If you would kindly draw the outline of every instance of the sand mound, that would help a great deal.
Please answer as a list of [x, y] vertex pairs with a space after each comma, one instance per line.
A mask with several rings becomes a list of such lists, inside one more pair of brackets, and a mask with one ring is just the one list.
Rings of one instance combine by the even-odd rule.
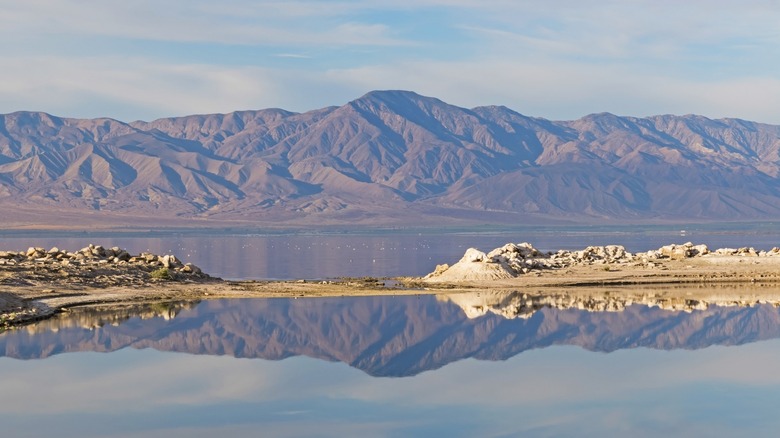
[[439, 265], [434, 272], [425, 277], [426, 281], [437, 282], [469, 281], [486, 280], [493, 280], [511, 278], [516, 276], [513, 270], [504, 263], [488, 257], [485, 253], [473, 248], [469, 248], [461, 259], [455, 264], [451, 266], [445, 265]]

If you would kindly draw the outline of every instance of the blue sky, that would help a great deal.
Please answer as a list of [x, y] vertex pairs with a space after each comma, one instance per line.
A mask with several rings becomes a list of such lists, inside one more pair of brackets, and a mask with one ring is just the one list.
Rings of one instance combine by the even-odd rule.
[[730, 116], [780, 125], [780, 4], [773, 0], [634, 0], [574, 1], [448, 0], [342, 1], [163, 0], [0, 0], [0, 114], [21, 110], [38, 110], [69, 117], [109, 116], [127, 121], [179, 115], [277, 107], [300, 112], [345, 103], [373, 89], [408, 89], [466, 107], [500, 103], [527, 115], [569, 120], [602, 111], [635, 116], [696, 113], [715, 118]]

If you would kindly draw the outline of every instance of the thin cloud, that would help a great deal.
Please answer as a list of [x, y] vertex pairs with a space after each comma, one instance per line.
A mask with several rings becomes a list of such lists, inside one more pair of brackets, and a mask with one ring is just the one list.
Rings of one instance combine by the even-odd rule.
[[410, 89], [464, 107], [495, 104], [506, 105], [524, 114], [554, 119], [574, 119], [593, 112], [607, 111], [622, 115], [684, 114], [695, 113], [714, 118], [733, 117], [778, 124], [776, 104], [780, 99], [780, 80], [768, 74], [742, 78], [702, 81], [668, 73], [635, 71], [629, 66], [582, 64], [570, 61], [514, 60], [484, 57], [477, 62], [403, 62], [324, 71], [257, 67], [166, 63], [146, 58], [82, 58], [77, 62], [61, 57], [0, 58], [0, 66], [5, 80], [0, 83], [0, 113], [22, 109], [43, 110], [64, 116], [79, 117], [109, 116], [125, 121], [198, 113], [230, 112], [235, 110], [279, 107], [298, 112], [345, 103], [373, 89]]
[[[319, 15], [310, 15], [309, 19], [297, 22], [294, 14], [289, 14], [289, 7], [264, 8], [262, 3], [245, 1], [232, 2], [224, 7], [230, 11], [226, 14], [221, 3], [219, 9], [205, 6], [202, 2], [172, 1], [161, 7], [159, 3], [146, 0], [135, 2], [131, 5], [127, 3], [32, 0], [9, 4], [0, 20], [0, 34], [15, 35], [27, 33], [41, 33], [51, 35], [124, 38], [154, 41], [251, 45], [312, 45], [379, 46], [407, 45], [413, 42], [393, 35], [389, 26], [375, 22], [359, 22], [348, 14], [337, 20], [318, 20]], [[344, 8], [336, 7], [329, 13], [335, 15]], [[313, 8], [323, 14], [324, 8]]]
[[[217, 5], [203, 0], [139, 1], [128, 3], [87, 0], [0, 0], [0, 47], [5, 47], [0, 63], [0, 111], [36, 109], [76, 116], [108, 116], [130, 119], [275, 106], [300, 111], [341, 104], [373, 89], [401, 88], [435, 96], [457, 105], [506, 104], [521, 112], [556, 119], [575, 118], [588, 113], [606, 111], [622, 114], [699, 113], [709, 116], [730, 116], [779, 123], [775, 108], [779, 87], [774, 74], [780, 67], [780, 11], [761, 0], [736, 3], [723, 0], [684, 2], [639, 0], [628, 2], [613, 0], [595, 3], [563, 0], [551, 7], [548, 1], [467, 0], [329, 1], [270, 1], [228, 0]], [[422, 20], [423, 13], [438, 19]]]
[[775, 105], [780, 97], [780, 80], [769, 75], [744, 78], [701, 81], [665, 73], [635, 71], [629, 66], [605, 65], [560, 61], [481, 59], [479, 62], [423, 62], [401, 63], [391, 66], [381, 65], [333, 71], [328, 72], [329, 79], [354, 84], [356, 89], [397, 88], [415, 90], [421, 93], [435, 96], [454, 104], [466, 107], [495, 104], [503, 104], [525, 114], [555, 119], [574, 119], [590, 113], [606, 111], [618, 114], [642, 116], [671, 113], [685, 114], [695, 113], [714, 118], [736, 117], [771, 123], [779, 123]]
[[275, 57], [284, 58], [305, 59], [311, 59], [314, 57], [307, 55], [291, 53], [280, 53], [274, 55]]

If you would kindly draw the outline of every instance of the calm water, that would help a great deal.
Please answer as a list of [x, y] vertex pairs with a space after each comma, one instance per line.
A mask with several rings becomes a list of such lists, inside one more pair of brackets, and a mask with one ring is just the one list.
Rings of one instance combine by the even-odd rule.
[[[491, 313], [471, 319], [459, 304], [445, 296], [390, 296], [357, 298], [224, 300], [173, 304], [108, 312], [78, 311], [0, 335], [0, 423], [3, 436], [114, 437], [313, 436], [776, 436], [780, 419], [774, 412], [780, 401], [780, 310], [771, 306], [715, 307], [688, 313], [632, 305], [622, 312], [597, 313], [573, 309], [542, 309], [527, 319], [510, 319]], [[171, 252], [225, 278], [323, 278], [345, 276], [422, 275], [439, 263], [456, 261], [470, 245], [486, 251], [509, 242], [529, 241], [542, 250], [577, 249], [590, 245], [623, 244], [631, 251], [644, 251], [669, 243], [691, 241], [717, 247], [753, 246], [762, 250], [780, 245], [780, 231], [766, 225], [747, 232], [724, 229], [669, 229], [605, 231], [583, 230], [464, 234], [234, 235], [137, 237], [0, 235], [0, 249], [23, 249], [30, 245], [76, 249], [94, 243], [140, 251]]]
[[772, 306], [720, 307], [686, 313], [632, 305], [623, 312], [595, 313], [579, 310], [542, 309], [528, 319], [507, 319], [492, 313], [469, 320], [461, 307], [443, 296], [353, 298], [220, 300], [114, 313], [78, 312], [0, 336], [1, 423], [8, 436], [94, 437], [309, 436], [773, 436], [780, 424], [774, 411], [780, 400], [780, 311]]
[[763, 223], [753, 225], [749, 231], [722, 226], [687, 226], [684, 234], [676, 227], [600, 229], [531, 229], [518, 231], [489, 232], [437, 233], [428, 231], [410, 234], [383, 232], [356, 234], [231, 235], [227, 234], [197, 235], [162, 235], [155, 237], [74, 234], [62, 235], [28, 235], [0, 234], [0, 249], [23, 250], [30, 246], [76, 250], [93, 243], [108, 247], [117, 246], [128, 249], [132, 253], [147, 251], [158, 253], [171, 253], [197, 265], [212, 275], [230, 279], [309, 279], [372, 276], [418, 276], [432, 272], [437, 264], [456, 262], [470, 246], [487, 251], [510, 242], [529, 242], [542, 251], [565, 249], [576, 250], [591, 245], [623, 244], [631, 252], [656, 249], [665, 244], [692, 241], [697, 244], [706, 244], [713, 248], [749, 246], [764, 250], [780, 245], [780, 225]]

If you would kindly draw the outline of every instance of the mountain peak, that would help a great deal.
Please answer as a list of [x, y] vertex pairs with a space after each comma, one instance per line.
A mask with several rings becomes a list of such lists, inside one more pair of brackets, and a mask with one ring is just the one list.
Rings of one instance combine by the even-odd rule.
[[421, 95], [412, 91], [396, 89], [392, 90], [374, 90], [367, 93], [356, 100], [390, 100], [405, 99], [409, 100], [416, 99], [434, 99], [434, 98]]
[[411, 91], [399, 90], [376, 90], [368, 93], [349, 103], [362, 107], [384, 107], [402, 111], [413, 107], [422, 108], [422, 107], [443, 106], [457, 108], [434, 97], [424, 96]]

